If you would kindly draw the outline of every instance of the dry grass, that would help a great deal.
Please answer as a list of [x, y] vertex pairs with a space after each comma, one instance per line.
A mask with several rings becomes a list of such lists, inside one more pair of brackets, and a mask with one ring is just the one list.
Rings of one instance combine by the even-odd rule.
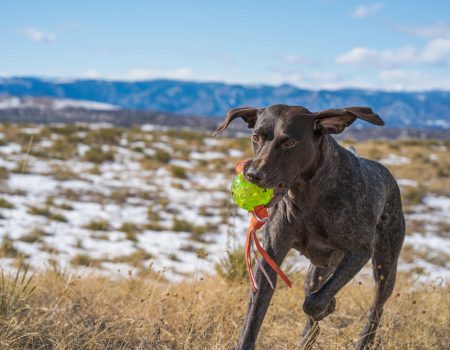
[[[246, 281], [231, 284], [218, 276], [176, 285], [163, 282], [161, 276], [154, 274], [145, 277], [131, 277], [113, 281], [99, 277], [75, 277], [54, 270], [34, 277], [22, 294], [23, 284], [14, 283], [14, 276], [4, 280], [0, 295], [2, 303], [9, 295], [15, 295], [14, 304], [9, 306], [7, 312], [0, 314], [0, 348], [7, 349], [231, 349], [237, 339], [247, 302], [248, 286]], [[412, 278], [401, 276], [395, 292], [387, 306], [379, 332], [382, 349], [447, 349], [450, 342], [448, 333], [449, 319], [449, 288], [425, 286], [413, 289]], [[362, 326], [371, 298], [373, 287], [368, 277], [363, 276], [353, 282], [338, 295], [338, 310], [322, 323], [322, 331], [315, 349], [351, 349]], [[258, 349], [295, 349], [305, 317], [301, 310], [303, 275], [297, 275], [293, 277], [295, 288], [290, 290], [280, 285], [276, 292], [259, 337]]]

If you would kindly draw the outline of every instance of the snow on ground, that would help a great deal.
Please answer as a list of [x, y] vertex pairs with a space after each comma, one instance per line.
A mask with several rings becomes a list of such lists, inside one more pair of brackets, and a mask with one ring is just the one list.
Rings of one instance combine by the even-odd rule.
[[[47, 268], [54, 261], [62, 268], [72, 269], [78, 273], [96, 273], [110, 275], [134, 273], [151, 268], [156, 271], [163, 271], [166, 278], [176, 281], [215, 271], [215, 264], [230, 250], [243, 245], [249, 217], [245, 211], [237, 208], [230, 202], [229, 186], [233, 176], [231, 172], [216, 171], [214, 161], [200, 171], [201, 160], [221, 160], [233, 164], [246, 156], [241, 150], [230, 148], [224, 153], [213, 150], [221, 145], [221, 140], [205, 137], [201, 147], [187, 151], [183, 139], [173, 143], [170, 138], [161, 134], [165, 130], [151, 126], [144, 126], [140, 140], [130, 140], [122, 137], [116, 145], [102, 145], [103, 152], [114, 152], [114, 160], [95, 164], [83, 158], [93, 148], [82, 140], [74, 148], [75, 155], [69, 159], [41, 158], [32, 154], [26, 155], [22, 145], [13, 141], [0, 146], [0, 166], [10, 171], [8, 177], [0, 181], [1, 198], [11, 205], [0, 208], [0, 240], [10, 239], [15, 250], [26, 257], [34, 268]], [[424, 221], [425, 232], [413, 232], [405, 239], [405, 249], [412, 249], [416, 254], [412, 260], [401, 259], [399, 265], [403, 271], [420, 271], [424, 278], [435, 280], [441, 278], [450, 284], [450, 245], [448, 239], [440, 233], [440, 225], [450, 224], [450, 197], [427, 195], [421, 204], [413, 207], [406, 217], [407, 221]], [[142, 166], [145, 159], [154, 160], [158, 149], [168, 152], [172, 158], [166, 163], [162, 163], [155, 168]], [[297, 269], [305, 269], [309, 262], [297, 254], [290, 254], [287, 261]], [[51, 135], [34, 144], [38, 149], [50, 149], [59, 136]], [[392, 154], [382, 160], [386, 164], [408, 164], [410, 159]], [[409, 179], [398, 179], [399, 186], [417, 187], [417, 181]], [[187, 175], [178, 178], [170, 171], [174, 166], [183, 168]], [[10, 266], [15, 263], [13, 257], [5, 256], [0, 261], [0, 266]], [[26, 160], [27, 164], [25, 172], [17, 171], [17, 166]], [[55, 169], [63, 169], [69, 175], [56, 176]], [[39, 135], [40, 129], [23, 130], [23, 132]], [[80, 131], [75, 134], [83, 140], [88, 131]], [[96, 125], [91, 129], [100, 130], [106, 126]]]
[[401, 156], [398, 156], [394, 154], [389, 154], [388, 157], [381, 159], [380, 162], [385, 165], [401, 165], [408, 164], [412, 161], [409, 158]]
[[409, 186], [416, 187], [418, 184], [418, 182], [414, 180], [408, 179], [397, 179], [397, 181], [398, 185], [403, 186]]

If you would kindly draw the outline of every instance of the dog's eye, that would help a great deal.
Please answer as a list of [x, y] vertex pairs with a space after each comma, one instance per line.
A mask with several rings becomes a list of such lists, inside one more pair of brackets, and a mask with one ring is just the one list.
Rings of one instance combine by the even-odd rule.
[[262, 139], [260, 135], [255, 135], [257, 134], [253, 135], [252, 136], [252, 140], [253, 142], [258, 144], [261, 143]]
[[287, 141], [282, 144], [283, 148], [290, 148], [294, 147], [297, 143], [297, 142], [293, 140], [289, 140]]

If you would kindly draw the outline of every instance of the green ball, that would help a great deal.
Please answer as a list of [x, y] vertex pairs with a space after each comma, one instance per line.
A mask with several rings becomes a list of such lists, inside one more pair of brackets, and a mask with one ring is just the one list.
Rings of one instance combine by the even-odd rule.
[[232, 197], [235, 203], [242, 208], [249, 211], [253, 210], [256, 206], [265, 205], [269, 203], [273, 196], [273, 189], [264, 189], [252, 183], [248, 182], [245, 178], [241, 172], [234, 179], [231, 186]]

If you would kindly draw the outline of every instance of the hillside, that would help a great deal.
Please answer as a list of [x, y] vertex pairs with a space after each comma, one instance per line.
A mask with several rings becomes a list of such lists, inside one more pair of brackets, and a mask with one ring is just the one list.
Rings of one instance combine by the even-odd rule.
[[[4, 267], [14, 265], [16, 258], [29, 260], [36, 269], [52, 265], [81, 272], [94, 272], [111, 275], [124, 274], [146, 274], [150, 263], [155, 271], [166, 271], [166, 278], [178, 280], [213, 271], [216, 263], [225, 252], [241, 245], [249, 215], [232, 204], [229, 188], [237, 161], [251, 155], [248, 137], [229, 138], [225, 137], [212, 138], [210, 134], [198, 131], [168, 129], [146, 125], [141, 127], [125, 128], [96, 125], [24, 125], [0, 124], [0, 239], [0, 264]], [[353, 145], [363, 156], [380, 161], [392, 171], [401, 186], [408, 230], [400, 265], [402, 271], [419, 275], [422, 280], [434, 281], [442, 279], [449, 284], [450, 230], [450, 164], [449, 141], [442, 141], [405, 139], [396, 141], [342, 141], [345, 146]], [[291, 259], [296, 269], [304, 269], [307, 260], [293, 253]]]
[[[187, 115], [208, 116], [223, 116], [228, 109], [238, 106], [266, 106], [271, 104], [280, 103], [304, 106], [314, 111], [330, 108], [359, 105], [371, 107], [382, 116], [389, 126], [450, 128], [450, 92], [440, 91], [415, 92], [395, 92], [349, 89], [332, 91], [322, 90], [314, 91], [297, 88], [289, 85], [273, 86], [252, 86], [167, 80], [159, 80], [132, 82], [97, 80], [73, 80], [69, 81], [22, 77], [15, 78], [0, 78], [0, 95], [46, 97], [93, 101], [110, 104], [125, 109], [149, 110]], [[362, 128], [368, 126], [361, 123]]]
[[[11, 349], [218, 349], [231, 349], [237, 338], [247, 304], [248, 286], [242, 247], [248, 214], [231, 203], [229, 189], [236, 161], [251, 155], [248, 137], [211, 137], [210, 133], [145, 125], [127, 128], [96, 124], [84, 125], [0, 124], [0, 348]], [[407, 225], [407, 235], [399, 263], [399, 278], [392, 298], [388, 301], [378, 335], [383, 349], [446, 350], [450, 341], [448, 334], [450, 231], [450, 142], [443, 140], [368, 140], [361, 142], [347, 139], [340, 142], [347, 147], [353, 145], [362, 156], [380, 161], [393, 172], [401, 188]], [[301, 309], [304, 277], [308, 261], [292, 251], [282, 266], [294, 283], [294, 290], [279, 285], [258, 340], [259, 349], [295, 349], [301, 328], [307, 319]], [[323, 321], [317, 349], [346, 349], [353, 348], [374, 294], [370, 268], [366, 266], [337, 296], [337, 312]], [[15, 278], [15, 271], [22, 273], [29, 263], [27, 276]]]

